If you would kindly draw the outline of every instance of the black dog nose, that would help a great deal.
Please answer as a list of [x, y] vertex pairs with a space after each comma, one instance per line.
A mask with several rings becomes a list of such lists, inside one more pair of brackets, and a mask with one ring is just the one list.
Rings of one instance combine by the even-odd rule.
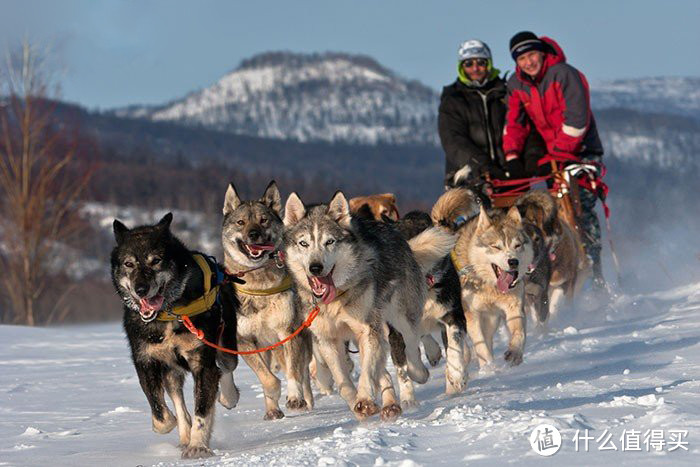
[[138, 296], [143, 298], [144, 297], [148, 294], [150, 288], [148, 285], [144, 284], [139, 284], [135, 286], [135, 290]]
[[309, 265], [309, 270], [314, 276], [319, 276], [323, 270], [323, 265], [319, 263], [313, 263]]
[[248, 236], [249, 239], [254, 242], [258, 241], [261, 237], [261, 233], [259, 230], [255, 229], [249, 231]]
[[519, 260], [514, 258], [510, 258], [512, 259], [508, 259], [508, 264], [511, 269], [515, 269], [517, 268], [519, 264]]

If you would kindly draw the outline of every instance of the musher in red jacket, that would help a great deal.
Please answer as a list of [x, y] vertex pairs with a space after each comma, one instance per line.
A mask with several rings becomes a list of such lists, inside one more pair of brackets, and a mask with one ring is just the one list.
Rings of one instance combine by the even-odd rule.
[[[503, 140], [503, 149], [506, 161], [520, 159], [523, 146], [532, 124], [544, 139], [549, 156], [561, 162], [572, 161], [600, 162], [603, 150], [591, 109], [588, 82], [582, 73], [567, 63], [563, 51], [555, 41], [546, 37], [538, 37], [532, 32], [522, 31], [510, 39], [510, 52], [516, 63], [516, 71], [508, 81], [508, 108]], [[596, 195], [583, 188], [579, 193], [583, 212], [580, 221], [583, 232], [582, 238], [587, 253], [593, 264], [594, 286], [601, 289], [606, 288], [601, 265], [601, 242], [599, 221], [595, 211]], [[549, 162], [544, 158], [537, 162], [539, 167], [525, 167], [529, 173], [548, 171]]]

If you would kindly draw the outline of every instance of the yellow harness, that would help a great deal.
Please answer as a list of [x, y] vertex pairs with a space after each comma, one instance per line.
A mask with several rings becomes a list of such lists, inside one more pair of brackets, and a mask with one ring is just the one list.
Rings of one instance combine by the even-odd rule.
[[279, 285], [271, 288], [265, 289], [252, 289], [246, 288], [238, 284], [234, 284], [236, 291], [243, 294], [255, 296], [267, 296], [272, 295], [286, 291], [292, 288], [292, 279], [290, 275], [286, 275], [282, 281]]
[[161, 321], [172, 321], [182, 316], [186, 316], [191, 317], [208, 311], [215, 303], [218, 295], [219, 289], [218, 285], [211, 287], [211, 283], [212, 271], [207, 261], [203, 255], [194, 253], [193, 258], [196, 262], [202, 271], [204, 279], [204, 294], [186, 305], [173, 308], [170, 312], [162, 311], [158, 315], [157, 319]]

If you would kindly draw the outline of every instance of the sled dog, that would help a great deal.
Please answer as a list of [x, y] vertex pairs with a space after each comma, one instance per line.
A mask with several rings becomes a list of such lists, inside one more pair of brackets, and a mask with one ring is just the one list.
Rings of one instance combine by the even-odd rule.
[[[217, 342], [221, 322], [226, 326], [218, 345], [236, 349], [236, 316], [238, 303], [232, 288], [227, 284], [218, 284], [218, 265], [210, 258], [187, 249], [170, 231], [172, 216], [170, 212], [156, 224], [129, 229], [117, 219], [113, 224], [116, 246], [111, 253], [111, 273], [114, 286], [124, 305], [123, 324], [131, 350], [132, 358], [141, 386], [151, 407], [153, 430], [158, 433], [168, 433], [177, 425], [183, 458], [204, 457], [212, 454], [209, 445], [215, 410], [214, 404], [221, 383], [220, 403], [230, 409], [238, 403], [239, 393], [233, 382], [232, 371], [237, 367], [237, 358], [232, 355], [218, 353], [213, 348], [206, 346], [172, 315], [188, 315], [196, 327], [203, 331], [207, 340]], [[183, 395], [183, 384], [187, 370], [194, 376], [194, 421], [186, 407]], [[172, 414], [164, 399], [165, 390], [174, 403], [176, 415]]]
[[[386, 370], [387, 324], [401, 334], [405, 343], [406, 364], [400, 370], [419, 383], [426, 382], [429, 374], [421, 359], [418, 341], [420, 323], [427, 292], [425, 275], [452, 247], [454, 240], [452, 236], [437, 229], [430, 229], [413, 239], [409, 245], [392, 226], [369, 219], [351, 217], [348, 203], [342, 192], [337, 192], [328, 204], [305, 206], [296, 193], [292, 193], [286, 201], [284, 223], [286, 227], [284, 247], [287, 263], [301, 295], [318, 302], [321, 311], [311, 327], [318, 351], [330, 370], [341, 395], [357, 418], [362, 419], [381, 412], [382, 419], [395, 419], [401, 412], [391, 378]], [[356, 390], [344, 359], [345, 341], [355, 341], [360, 353], [360, 377]], [[376, 394], [381, 394], [382, 406], [381, 411], [375, 402]]]
[[[465, 353], [466, 339], [466, 325], [461, 303], [459, 278], [448, 253], [427, 274], [426, 279], [429, 290], [420, 327], [420, 333], [426, 355], [431, 365], [436, 366], [441, 358], [441, 349], [430, 333], [441, 332], [446, 358], [445, 372], [446, 394], [457, 394], [466, 389], [468, 378]], [[411, 211], [393, 225], [398, 229], [406, 240], [410, 240], [433, 226], [430, 215], [420, 211]], [[401, 402], [404, 407], [416, 405], [412, 381], [399, 373], [398, 377]], [[397, 341], [396, 334], [390, 333], [391, 354], [394, 362], [398, 367], [403, 361], [401, 341]]]
[[[526, 232], [518, 209], [514, 206], [506, 212], [496, 210], [489, 212], [482, 205], [478, 216], [472, 218], [459, 228], [457, 242], [452, 257], [455, 266], [460, 276], [463, 309], [466, 315], [467, 331], [481, 368], [493, 361], [493, 336], [503, 319], [510, 334], [509, 346], [504, 359], [513, 366], [522, 363], [526, 334], [526, 325], [524, 311], [524, 280], [528, 267], [535, 258], [532, 243]], [[455, 211], [455, 205], [465, 201], [449, 192], [440, 197], [433, 209], [433, 215], [439, 223], [448, 223], [448, 214]]]
[[554, 199], [546, 192], [537, 190], [526, 194], [517, 200], [516, 204], [527, 219], [541, 230], [548, 249], [551, 266], [551, 275], [548, 289], [549, 315], [555, 315], [561, 306], [564, 299], [571, 303], [590, 273], [590, 263], [584, 251], [580, 238], [575, 230], [565, 221], [560, 217], [558, 208]]
[[379, 194], [356, 197], [349, 200], [350, 209], [353, 214], [357, 213], [362, 206], [366, 205], [370, 211], [375, 220], [383, 221], [383, 215], [395, 221], [399, 219], [399, 213], [397, 208], [395, 195], [391, 193], [386, 193], [384, 194]]
[[[271, 181], [260, 200], [242, 201], [233, 184], [229, 185], [224, 201], [222, 237], [226, 268], [229, 273], [243, 273], [244, 285], [236, 285], [237, 294], [241, 304], [237, 316], [238, 345], [240, 350], [249, 350], [279, 342], [300, 327], [311, 308], [310, 304], [303, 307], [293, 285], [291, 277], [278, 255], [284, 227], [280, 218], [281, 198], [276, 183]], [[291, 410], [311, 409], [314, 405], [309, 376], [309, 364], [311, 356], [311, 333], [305, 330], [278, 349], [279, 362], [286, 373], [287, 385], [287, 408]], [[265, 420], [278, 419], [284, 416], [278, 405], [280, 394], [280, 381], [270, 367], [270, 356], [261, 353], [243, 356], [262, 384], [265, 397]]]

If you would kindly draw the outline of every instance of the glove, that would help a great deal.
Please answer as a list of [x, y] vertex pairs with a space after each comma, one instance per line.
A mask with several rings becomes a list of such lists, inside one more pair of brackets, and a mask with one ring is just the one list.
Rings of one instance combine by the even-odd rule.
[[521, 160], [518, 158], [506, 162], [504, 167], [506, 174], [505, 174], [508, 179], [519, 179], [528, 177], [523, 164]]

